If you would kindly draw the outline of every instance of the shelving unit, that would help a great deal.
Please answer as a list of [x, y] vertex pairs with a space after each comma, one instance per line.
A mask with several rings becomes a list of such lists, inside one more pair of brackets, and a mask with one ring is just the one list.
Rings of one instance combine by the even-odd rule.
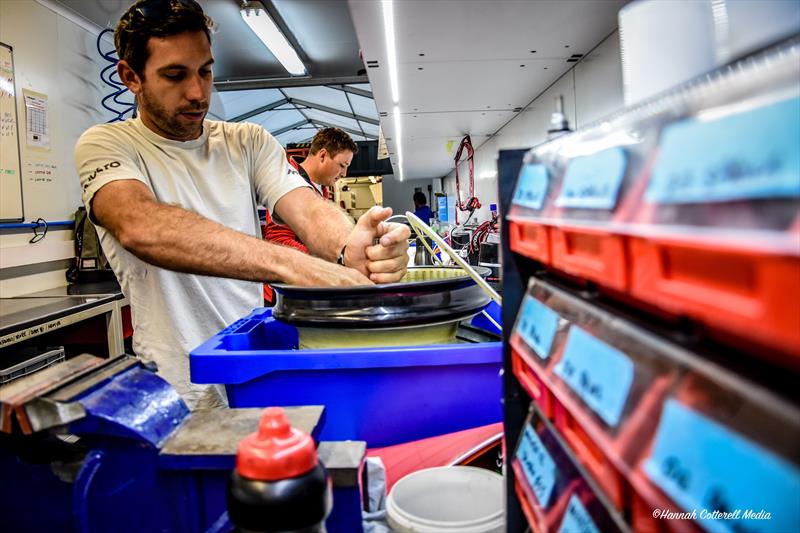
[[[794, 531], [800, 523], [800, 405], [796, 388], [800, 358], [800, 310], [793, 295], [800, 290], [800, 166], [796, 148], [800, 143], [800, 50], [796, 39], [744, 60], [585, 129], [525, 151], [501, 151], [498, 162], [503, 239], [504, 411], [507, 467], [508, 531], [727, 531], [742, 527], [755, 531]], [[693, 520], [670, 518], [660, 512], [697, 513]], [[720, 520], [714, 513], [739, 513]]]

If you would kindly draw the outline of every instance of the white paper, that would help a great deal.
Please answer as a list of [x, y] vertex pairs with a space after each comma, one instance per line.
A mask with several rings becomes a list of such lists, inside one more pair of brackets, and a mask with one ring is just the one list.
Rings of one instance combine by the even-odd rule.
[[43, 149], [50, 149], [49, 132], [49, 122], [47, 106], [47, 97], [41, 94], [31, 93], [24, 91], [25, 104], [26, 110], [26, 134], [28, 146]]

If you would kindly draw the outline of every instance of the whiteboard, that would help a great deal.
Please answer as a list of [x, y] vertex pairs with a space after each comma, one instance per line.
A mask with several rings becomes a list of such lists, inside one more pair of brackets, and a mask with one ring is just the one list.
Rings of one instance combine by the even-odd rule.
[[12, 47], [0, 43], [0, 222], [22, 221], [24, 216], [23, 211], [22, 182], [18, 136], [16, 98]]

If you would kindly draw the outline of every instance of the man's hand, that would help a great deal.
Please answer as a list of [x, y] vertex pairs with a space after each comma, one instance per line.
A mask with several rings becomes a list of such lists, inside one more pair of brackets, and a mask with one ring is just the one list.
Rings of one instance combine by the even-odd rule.
[[[393, 214], [391, 208], [383, 208], [375, 206], [360, 217], [355, 227], [347, 239], [344, 261], [346, 265], [357, 270], [376, 283], [389, 283], [399, 281], [405, 274], [408, 261], [407, 251], [410, 232], [409, 228], [402, 224], [383, 222]], [[379, 239], [378, 244], [372, 243]]]

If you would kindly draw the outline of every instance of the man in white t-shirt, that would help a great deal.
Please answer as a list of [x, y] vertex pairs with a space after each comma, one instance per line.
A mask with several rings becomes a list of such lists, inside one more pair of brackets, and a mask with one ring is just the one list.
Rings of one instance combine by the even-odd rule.
[[[158, 364], [160, 372], [193, 408], [220, 404], [216, 391], [189, 383], [188, 351], [261, 304], [261, 283], [269, 280], [309, 286], [342, 286], [399, 281], [405, 271], [408, 230], [404, 226], [385, 222], [392, 210], [374, 208], [354, 226], [338, 208], [320, 198], [297, 173], [288, 173], [284, 149], [259, 125], [206, 120], [212, 85], [210, 34], [211, 21], [194, 0], [140, 0], [122, 16], [115, 33], [119, 77], [138, 100], [138, 117], [119, 123], [94, 126], [82, 135], [74, 151], [86, 209], [97, 226], [102, 246], [132, 308], [135, 353]], [[312, 256], [261, 240], [256, 205], [263, 205], [280, 216], [307, 244]]]

